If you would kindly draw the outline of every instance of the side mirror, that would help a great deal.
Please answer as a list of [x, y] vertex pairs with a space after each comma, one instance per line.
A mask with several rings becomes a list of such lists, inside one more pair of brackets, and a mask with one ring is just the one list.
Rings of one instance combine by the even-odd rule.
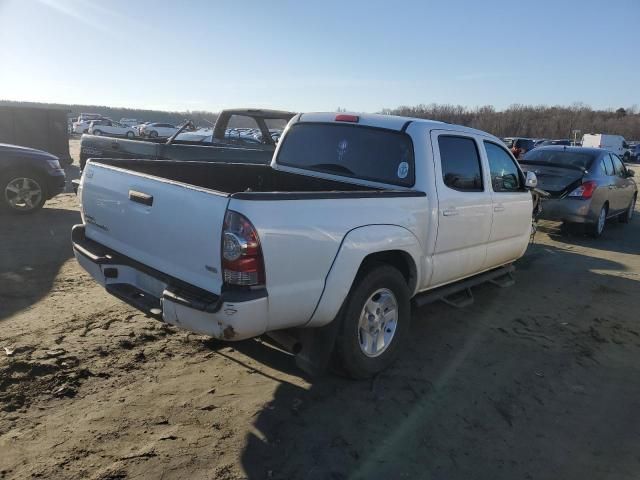
[[529, 189], [533, 189], [537, 187], [538, 183], [537, 177], [536, 176], [534, 172], [528, 171], [526, 173], [525, 188]]
[[635, 174], [634, 170], [628, 169], [627, 170], [627, 176], [630, 177], [634, 177], [635, 175]]

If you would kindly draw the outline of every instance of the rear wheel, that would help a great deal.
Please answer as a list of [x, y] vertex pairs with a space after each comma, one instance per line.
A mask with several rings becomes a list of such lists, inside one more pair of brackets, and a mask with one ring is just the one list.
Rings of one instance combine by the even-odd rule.
[[45, 183], [41, 176], [32, 172], [24, 171], [13, 171], [6, 174], [0, 178], [1, 208], [15, 214], [25, 214], [32, 213], [42, 208], [46, 200], [46, 194]]
[[604, 204], [599, 214], [598, 218], [594, 224], [590, 226], [590, 233], [595, 239], [601, 236], [604, 230], [606, 224], [606, 220], [608, 211], [608, 204]]
[[368, 378], [387, 368], [396, 358], [409, 333], [410, 315], [410, 294], [405, 280], [398, 270], [390, 266], [382, 264], [374, 264], [357, 278], [339, 315], [340, 328], [336, 342], [334, 365], [349, 376], [356, 379]]
[[103, 133], [99, 130], [93, 130], [93, 133], [92, 134], [96, 136], [101, 136], [102, 134]]
[[129, 131], [126, 133], [126, 137], [130, 139], [133, 139], [135, 136], [134, 132]]
[[633, 216], [635, 209], [637, 199], [636, 195], [634, 195], [631, 201], [629, 207], [624, 211], [626, 212], [621, 213], [618, 218], [621, 223], [629, 223], [631, 220]]
[[158, 132], [154, 130], [153, 130], [149, 133], [149, 137], [152, 138], [154, 138], [158, 137]]

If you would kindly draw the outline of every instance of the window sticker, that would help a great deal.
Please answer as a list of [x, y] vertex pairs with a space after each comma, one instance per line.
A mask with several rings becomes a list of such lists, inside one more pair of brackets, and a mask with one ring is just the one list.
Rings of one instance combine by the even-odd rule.
[[337, 151], [338, 155], [338, 159], [341, 163], [343, 157], [347, 150], [349, 145], [348, 146], [348, 142], [345, 138], [338, 143]]
[[397, 173], [397, 177], [403, 179], [407, 177], [409, 170], [409, 166], [407, 162], [403, 161], [398, 166]]

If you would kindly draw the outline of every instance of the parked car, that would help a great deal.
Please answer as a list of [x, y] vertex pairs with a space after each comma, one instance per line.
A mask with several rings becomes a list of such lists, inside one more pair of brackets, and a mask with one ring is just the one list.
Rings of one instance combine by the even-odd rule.
[[32, 213], [40, 209], [47, 200], [62, 192], [65, 187], [65, 173], [61, 166], [57, 157], [49, 153], [31, 148], [7, 144], [0, 144], [0, 210], [16, 214], [23, 214]]
[[94, 113], [82, 113], [78, 116], [76, 121], [80, 123], [83, 122], [94, 120], [98, 120], [99, 119], [104, 118], [104, 116], [100, 114]]
[[629, 161], [640, 162], [640, 144], [636, 144], [631, 147]]
[[555, 139], [553, 140], [547, 140], [538, 145], [539, 146], [572, 146], [572, 141], [568, 139]]
[[122, 125], [130, 127], [134, 127], [136, 126], [140, 123], [137, 119], [129, 118], [121, 118], [119, 122]]
[[596, 237], [601, 235], [605, 227], [606, 220], [617, 216], [621, 222], [628, 223], [633, 216], [637, 195], [637, 186], [633, 179], [634, 172], [626, 168], [619, 157], [606, 150], [586, 147], [549, 146], [538, 148], [528, 153], [520, 162], [523, 170], [536, 173], [539, 188], [550, 193], [552, 197], [543, 203], [541, 218], [556, 220], [571, 224], [576, 223], [585, 225], [590, 233]]
[[515, 158], [518, 159], [527, 152], [535, 148], [533, 140], [528, 138], [512, 137], [508, 137], [503, 139], [503, 141], [511, 151]]
[[542, 139], [534, 139], [534, 148], [539, 147], [537, 146], [542, 146], [543, 143], [549, 139], [544, 139], [540, 138]]
[[584, 134], [582, 140], [582, 146], [585, 147], [600, 148], [605, 149], [617, 155], [627, 161], [629, 160], [630, 154], [629, 148], [623, 136], [618, 135], [596, 134]]
[[161, 137], [166, 138], [170, 137], [178, 131], [178, 127], [168, 123], [159, 123], [155, 122], [142, 126], [140, 129], [140, 136], [154, 138]]
[[111, 293], [139, 309], [166, 322], [224, 340], [239, 340], [269, 333], [296, 351], [299, 364], [333, 356], [334, 362], [355, 378], [370, 377], [385, 368], [405, 347], [409, 331], [411, 297], [421, 303], [501, 273], [525, 252], [531, 235], [532, 197], [526, 186], [535, 187], [535, 174], [524, 174], [513, 157], [497, 137], [470, 128], [420, 119], [368, 114], [309, 113], [296, 115], [289, 123], [270, 165], [107, 159], [90, 159], [83, 173], [79, 190], [84, 224], [72, 228], [73, 249], [80, 265]]
[[105, 135], [126, 137], [132, 139], [136, 136], [135, 131], [133, 127], [126, 126], [110, 120], [103, 119], [101, 120], [95, 120], [91, 122], [87, 133], [98, 136]]
[[[266, 164], [270, 162], [277, 143], [270, 133], [268, 125], [277, 121], [288, 122], [296, 113], [286, 111], [253, 109], [234, 109], [221, 112], [211, 132], [198, 134], [194, 131], [188, 134], [181, 132], [168, 140], [159, 143], [157, 137], [153, 142], [149, 141], [106, 138], [86, 135], [82, 137], [80, 147], [80, 166], [82, 170], [88, 158], [131, 158], [162, 159], [216, 162], [242, 162]], [[235, 121], [239, 123], [253, 123], [257, 125], [257, 130], [263, 133], [260, 139], [230, 132], [237, 129], [229, 129], [229, 124]]]
[[104, 117], [96, 119], [86, 119], [79, 121], [77, 121], [72, 124], [73, 128], [73, 133], [79, 134], [83, 134], [88, 133], [90, 127], [92, 122], [97, 120], [104, 121], [111, 121], [111, 119]]

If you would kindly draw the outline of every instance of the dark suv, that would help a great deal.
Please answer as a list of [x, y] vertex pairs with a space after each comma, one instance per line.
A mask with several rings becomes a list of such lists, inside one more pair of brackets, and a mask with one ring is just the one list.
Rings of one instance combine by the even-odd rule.
[[60, 165], [58, 157], [43, 151], [25, 147], [7, 144], [0, 144], [0, 210], [18, 214], [32, 213], [38, 210], [44, 205], [45, 201], [64, 191], [65, 185], [65, 173]]
[[502, 140], [511, 151], [516, 159], [518, 159], [529, 151], [535, 148], [535, 144], [534, 140], [529, 138], [513, 137], [507, 137]]

